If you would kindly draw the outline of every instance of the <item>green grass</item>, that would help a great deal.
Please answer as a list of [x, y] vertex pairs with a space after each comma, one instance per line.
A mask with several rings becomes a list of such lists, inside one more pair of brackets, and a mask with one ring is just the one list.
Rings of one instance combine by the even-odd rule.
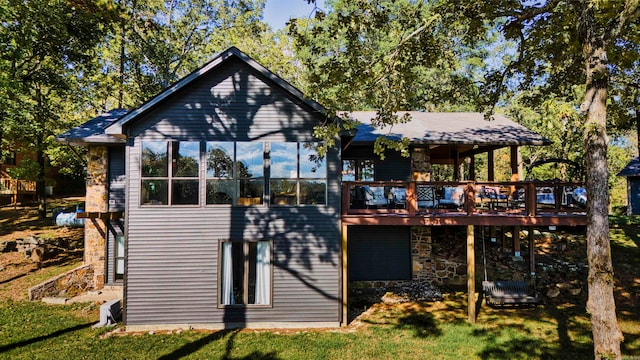
[[[499, 310], [483, 307], [479, 314], [477, 326], [466, 324], [463, 294], [449, 294], [447, 300], [438, 303], [396, 307], [374, 306], [372, 315], [362, 325], [334, 331], [254, 331], [250, 330], [211, 332], [188, 331], [170, 334], [134, 334], [105, 336], [108, 330], [91, 328], [98, 318], [97, 305], [85, 304], [54, 306], [23, 301], [6, 301], [0, 304], [0, 358], [13, 359], [236, 359], [378, 359], [383, 358], [416, 359], [434, 358], [439, 359], [543, 359], [592, 359], [592, 347], [588, 320], [583, 311], [577, 307], [556, 308], [543, 306], [535, 309], [515, 309]], [[640, 345], [625, 351], [625, 355], [640, 356]]]
[[[0, 300], [0, 359], [286, 359], [550, 359], [592, 359], [593, 355], [590, 323], [583, 304], [545, 304], [535, 308], [493, 309], [483, 305], [478, 312], [477, 324], [471, 325], [466, 322], [466, 297], [464, 293], [450, 293], [440, 302], [393, 306], [375, 305], [361, 322], [346, 328], [331, 330], [267, 331], [239, 330], [215, 332], [184, 331], [179, 333], [112, 334], [106, 329], [94, 329], [90, 326], [98, 321], [98, 306], [91, 304], [56, 306], [18, 300]], [[620, 325], [625, 337], [622, 349], [624, 356], [640, 357], [640, 242], [638, 235], [640, 218], [614, 217], [611, 223], [611, 240], [616, 278], [616, 297]], [[31, 283], [42, 274], [32, 273], [19, 280]]]

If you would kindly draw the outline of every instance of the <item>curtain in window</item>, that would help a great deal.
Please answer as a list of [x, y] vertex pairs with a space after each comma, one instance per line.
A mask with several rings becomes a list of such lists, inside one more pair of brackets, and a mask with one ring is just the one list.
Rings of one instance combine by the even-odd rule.
[[227, 305], [234, 304], [233, 283], [233, 273], [232, 250], [232, 242], [223, 242], [222, 245], [222, 260], [223, 264], [222, 269], [222, 299], [221, 303]]
[[269, 304], [270, 298], [270, 243], [267, 241], [260, 241], [257, 243], [256, 260], [256, 285], [255, 304], [265, 305]]

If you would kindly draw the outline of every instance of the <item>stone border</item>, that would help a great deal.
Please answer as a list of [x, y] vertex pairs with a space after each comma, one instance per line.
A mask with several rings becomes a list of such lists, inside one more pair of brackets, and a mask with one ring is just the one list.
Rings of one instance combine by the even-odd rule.
[[94, 288], [94, 270], [92, 264], [86, 264], [71, 270], [32, 287], [28, 289], [29, 301], [40, 300], [46, 297], [60, 297], [65, 298], [74, 296]]

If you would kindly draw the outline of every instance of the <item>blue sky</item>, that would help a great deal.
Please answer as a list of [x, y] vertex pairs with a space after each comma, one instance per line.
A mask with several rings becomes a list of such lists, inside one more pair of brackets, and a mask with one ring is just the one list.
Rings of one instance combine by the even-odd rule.
[[[267, 0], [264, 11], [264, 20], [271, 25], [274, 30], [285, 28], [285, 23], [292, 17], [308, 17], [314, 7], [313, 3], [308, 5], [306, 0]], [[324, 0], [317, 0], [318, 8], [324, 8]]]

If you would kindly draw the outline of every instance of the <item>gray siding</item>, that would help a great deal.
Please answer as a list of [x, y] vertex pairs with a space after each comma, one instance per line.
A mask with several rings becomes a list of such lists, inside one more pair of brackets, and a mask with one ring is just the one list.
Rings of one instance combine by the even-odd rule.
[[[311, 140], [312, 127], [320, 120], [318, 116], [293, 103], [280, 91], [267, 86], [246, 66], [233, 61], [192, 86], [188, 91], [175, 95], [171, 100], [135, 123], [128, 131], [135, 137], [129, 148], [128, 170], [129, 178], [127, 231], [126, 321], [128, 325], [203, 323], [284, 322], [339, 322], [340, 201], [338, 151], [331, 151], [328, 157], [328, 206], [275, 207], [257, 206], [253, 207], [205, 206], [204, 181], [201, 181], [200, 205], [177, 207], [140, 207], [140, 145], [142, 140], [157, 139], [190, 140], [221, 140], [300, 141]], [[223, 239], [273, 239], [273, 291], [272, 306], [267, 308], [218, 309], [218, 242]]]
[[410, 227], [374, 226], [348, 226], [348, 258], [349, 281], [404, 280], [411, 280], [411, 260]]
[[109, 170], [108, 168], [109, 176], [109, 211], [125, 211], [125, 190], [126, 186], [125, 163], [125, 146], [109, 147]]

